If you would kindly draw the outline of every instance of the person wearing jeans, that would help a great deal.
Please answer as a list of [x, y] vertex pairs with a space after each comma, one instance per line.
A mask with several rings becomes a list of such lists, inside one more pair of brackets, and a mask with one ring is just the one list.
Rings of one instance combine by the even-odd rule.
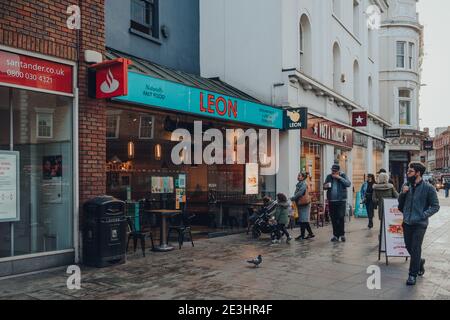
[[327, 198], [329, 202], [330, 212], [330, 217], [332, 221], [333, 231], [333, 235], [332, 242], [338, 242], [340, 238], [341, 242], [346, 242], [345, 233], [345, 216], [347, 201], [347, 189], [352, 185], [345, 173], [340, 172], [340, 166], [336, 164], [332, 166], [332, 173], [326, 177], [325, 182], [324, 189], [327, 190]]
[[425, 259], [422, 259], [422, 245], [427, 228], [429, 218], [439, 211], [440, 208], [436, 190], [433, 186], [423, 180], [422, 177], [426, 169], [422, 163], [418, 162], [412, 162], [409, 166], [407, 174], [408, 181], [403, 187], [399, 199], [399, 209], [403, 214], [403, 228], [405, 244], [408, 251], [411, 257], [409, 272], [409, 276], [406, 284], [410, 286], [415, 285], [417, 276], [422, 276], [425, 272]]

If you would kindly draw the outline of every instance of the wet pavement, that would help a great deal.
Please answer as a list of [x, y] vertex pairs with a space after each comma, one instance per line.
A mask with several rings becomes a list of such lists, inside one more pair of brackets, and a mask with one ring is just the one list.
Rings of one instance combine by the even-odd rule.
[[[313, 230], [316, 234], [316, 239], [271, 246], [267, 236], [254, 241], [245, 234], [196, 241], [193, 248], [188, 241], [181, 249], [166, 253], [148, 252], [144, 259], [138, 249], [136, 254], [129, 254], [127, 264], [101, 269], [82, 267], [81, 290], [69, 290], [66, 285], [67, 277], [66, 268], [30, 275], [0, 280], [0, 299], [154, 299], [271, 299], [275, 300], [316, 299], [353, 299], [357, 300], [388, 299], [450, 299], [450, 199], [440, 198], [442, 210], [431, 219], [424, 243], [424, 256], [427, 260], [425, 277], [419, 279], [415, 287], [405, 286], [409, 263], [401, 258], [390, 258], [390, 264], [386, 267], [384, 258], [378, 262], [378, 227], [370, 231], [366, 228], [368, 220], [352, 218], [347, 224], [347, 243], [330, 243], [331, 226]], [[380, 266], [381, 272], [381, 290], [371, 290], [367, 289], [367, 268], [372, 265]], [[245, 261], [262, 254], [263, 262], [260, 268], [253, 268]], [[298, 236], [299, 230], [295, 229], [292, 236]]]

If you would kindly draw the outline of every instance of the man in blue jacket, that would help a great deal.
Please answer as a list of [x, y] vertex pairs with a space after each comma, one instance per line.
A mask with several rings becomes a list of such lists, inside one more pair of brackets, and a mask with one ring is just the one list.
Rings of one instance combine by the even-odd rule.
[[437, 194], [435, 188], [421, 178], [427, 168], [421, 162], [411, 162], [407, 174], [408, 182], [403, 186], [402, 191], [399, 197], [399, 209], [403, 214], [404, 218], [403, 223], [404, 238], [406, 247], [411, 256], [409, 272], [409, 276], [406, 284], [410, 286], [415, 285], [417, 276], [422, 276], [425, 272], [424, 266], [425, 264], [425, 259], [422, 259], [422, 244], [428, 225], [428, 219], [440, 210]]
[[332, 242], [338, 242], [340, 238], [341, 242], [346, 242], [345, 233], [345, 216], [347, 201], [347, 188], [351, 187], [351, 182], [344, 173], [340, 172], [340, 166], [336, 164], [332, 166], [332, 173], [326, 177], [324, 188], [327, 192], [327, 198], [329, 202], [330, 217], [332, 221], [333, 231], [333, 235]]

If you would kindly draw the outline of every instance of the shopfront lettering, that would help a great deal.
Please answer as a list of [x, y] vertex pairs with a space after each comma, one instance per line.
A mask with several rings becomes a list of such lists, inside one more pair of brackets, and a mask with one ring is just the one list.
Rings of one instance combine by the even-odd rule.
[[314, 131], [318, 133], [318, 134], [320, 138], [334, 141], [342, 143], [346, 143], [347, 141], [347, 136], [343, 129], [338, 128], [331, 126], [327, 124], [319, 124], [319, 129]]
[[235, 120], [238, 116], [238, 101], [231, 99], [226, 99], [221, 96], [217, 97], [213, 94], [208, 94], [206, 95], [202, 92], [200, 92], [200, 98], [199, 102], [200, 112], [204, 113], [217, 114], [221, 116], [228, 114], [228, 117], [233, 117]]
[[395, 145], [409, 145], [420, 146], [420, 139], [411, 137], [402, 137], [400, 138], [395, 138], [391, 140], [391, 143]]

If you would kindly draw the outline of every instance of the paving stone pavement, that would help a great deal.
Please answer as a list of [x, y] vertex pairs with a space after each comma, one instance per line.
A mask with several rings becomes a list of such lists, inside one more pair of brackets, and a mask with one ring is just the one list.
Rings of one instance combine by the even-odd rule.
[[[118, 300], [131, 299], [142, 300], [164, 299], [177, 300], [192, 299], [199, 300], [220, 299], [233, 300], [237, 299], [308, 300], [314, 299], [327, 300], [331, 299], [356, 300], [404, 299], [450, 299], [450, 200], [440, 197], [442, 209], [431, 221], [424, 243], [424, 256], [427, 260], [425, 277], [419, 279], [415, 287], [405, 287], [409, 264], [403, 259], [391, 258], [388, 266], [378, 259], [378, 227], [369, 232], [366, 219], [352, 219], [347, 225], [347, 243], [330, 243], [331, 226], [315, 229], [316, 239], [271, 246], [268, 237], [254, 240], [245, 234], [196, 241], [194, 248], [187, 244], [181, 249], [166, 253], [148, 253], [144, 259], [139, 252], [129, 255], [127, 264], [101, 269], [82, 267], [81, 290], [69, 290], [66, 285], [67, 275], [64, 268], [31, 275], [0, 280], [0, 299], [28, 300], [43, 299], [57, 300], [74, 299], [111, 299]], [[369, 275], [365, 272], [370, 264], [381, 267], [381, 290], [369, 290], [366, 285]], [[245, 261], [259, 254], [263, 255], [263, 262], [260, 268], [253, 268]], [[299, 230], [295, 229], [292, 234], [297, 237]]]

